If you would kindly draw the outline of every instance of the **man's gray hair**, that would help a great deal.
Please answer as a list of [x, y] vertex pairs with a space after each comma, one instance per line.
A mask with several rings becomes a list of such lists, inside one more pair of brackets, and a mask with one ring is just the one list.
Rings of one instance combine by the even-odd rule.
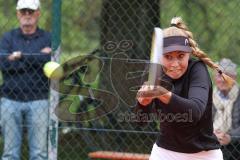
[[220, 68], [224, 73], [236, 76], [237, 74], [237, 65], [231, 61], [231, 60], [227, 58], [222, 58], [224, 59], [221, 59], [218, 63], [220, 67]]

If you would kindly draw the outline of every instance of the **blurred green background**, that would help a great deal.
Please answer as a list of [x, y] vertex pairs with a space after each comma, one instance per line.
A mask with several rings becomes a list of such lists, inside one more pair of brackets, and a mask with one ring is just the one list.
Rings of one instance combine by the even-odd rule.
[[[107, 52], [103, 55], [109, 58], [116, 52], [124, 52], [133, 58], [144, 59], [149, 59], [152, 30], [154, 26], [160, 26], [164, 28], [169, 26], [171, 18], [175, 16], [181, 16], [192, 32], [201, 49], [207, 53], [215, 62], [222, 58], [229, 58], [237, 64], [240, 64], [240, 57], [238, 52], [240, 51], [240, 18], [239, 13], [240, 1], [236, 0], [142, 0], [62, 0], [61, 47], [62, 52], [60, 58], [61, 64], [80, 55], [89, 53], [96, 49], [103, 49], [104, 45], [110, 41], [119, 45], [122, 40], [130, 40], [133, 44], [129, 51], [116, 49], [117, 50]], [[60, 135], [59, 142], [59, 159], [86, 159], [88, 152], [100, 149], [109, 150], [127, 151], [149, 153], [156, 136], [155, 131], [158, 131], [158, 125], [154, 123], [146, 127], [140, 128], [136, 127], [130, 123], [121, 123], [116, 120], [117, 113], [128, 108], [120, 104], [122, 108], [98, 120], [79, 124], [69, 124], [60, 126], [59, 131]], [[0, 0], [0, 37], [5, 32], [13, 28], [18, 27], [18, 22], [16, 18], [16, 0]], [[52, 32], [52, 0], [42, 0], [41, 16], [38, 26]], [[91, 85], [95, 88], [105, 88], [110, 91], [112, 90], [109, 79], [103, 79], [100, 77]], [[77, 112], [78, 108], [81, 107], [79, 98], [75, 96], [64, 97], [75, 101], [70, 108], [70, 112]], [[23, 159], [27, 159], [27, 147], [24, 142], [23, 155]], [[65, 133], [60, 131], [66, 127], [70, 127], [73, 132]], [[88, 105], [86, 111], [92, 109], [92, 105]], [[138, 133], [130, 132], [137, 129]], [[116, 72], [118, 77], [122, 72]], [[240, 67], [238, 67], [238, 73], [240, 73]], [[240, 75], [237, 80], [240, 82]], [[2, 83], [1, 76], [0, 77], [0, 83]], [[212, 75], [212, 69], [209, 70]]]

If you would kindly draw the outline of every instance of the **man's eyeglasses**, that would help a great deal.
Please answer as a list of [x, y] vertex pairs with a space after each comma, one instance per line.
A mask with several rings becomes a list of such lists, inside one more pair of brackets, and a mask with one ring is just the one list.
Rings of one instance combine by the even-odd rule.
[[27, 9], [21, 9], [20, 12], [22, 15], [26, 15], [28, 13], [30, 15], [32, 15], [35, 11], [36, 10], [29, 9], [25, 8]]

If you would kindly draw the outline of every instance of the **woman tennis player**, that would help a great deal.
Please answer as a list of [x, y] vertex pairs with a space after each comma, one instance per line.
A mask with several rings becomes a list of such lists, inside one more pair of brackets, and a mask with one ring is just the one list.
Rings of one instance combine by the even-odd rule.
[[[171, 115], [169, 119], [165, 117], [164, 121], [160, 121], [160, 132], [158, 138], [153, 146], [150, 158], [150, 160], [223, 160], [222, 153], [217, 139], [213, 132], [212, 107], [212, 84], [206, 65], [218, 71], [224, 78], [224, 74], [219, 70], [217, 65], [201, 50], [198, 48], [196, 43], [193, 39], [192, 33], [188, 29], [180, 17], [176, 17], [171, 20], [171, 27], [167, 28], [163, 30], [164, 39], [163, 48], [162, 66], [163, 76], [174, 87], [170, 92], [160, 85], [154, 87], [147, 84], [143, 85], [139, 91], [137, 97], [138, 103], [137, 108], [145, 111], [154, 108], [155, 111], [161, 111], [162, 114]], [[197, 57], [194, 60], [191, 56]]]

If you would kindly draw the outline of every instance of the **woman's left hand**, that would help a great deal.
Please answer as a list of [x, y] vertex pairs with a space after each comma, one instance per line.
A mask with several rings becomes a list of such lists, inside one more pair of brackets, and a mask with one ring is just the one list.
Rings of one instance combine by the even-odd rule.
[[145, 82], [143, 86], [142, 85], [138, 92], [136, 98], [141, 105], [145, 106], [151, 103], [153, 98], [151, 97], [146, 97], [142, 96], [142, 94], [140, 93], [151, 91], [151, 87]]
[[168, 90], [161, 86], [145, 85], [147, 86], [143, 87], [148, 89], [142, 90], [140, 89], [137, 94], [137, 97], [152, 98], [152, 99], [154, 98], [158, 98], [160, 96], [165, 94], [169, 92]]

